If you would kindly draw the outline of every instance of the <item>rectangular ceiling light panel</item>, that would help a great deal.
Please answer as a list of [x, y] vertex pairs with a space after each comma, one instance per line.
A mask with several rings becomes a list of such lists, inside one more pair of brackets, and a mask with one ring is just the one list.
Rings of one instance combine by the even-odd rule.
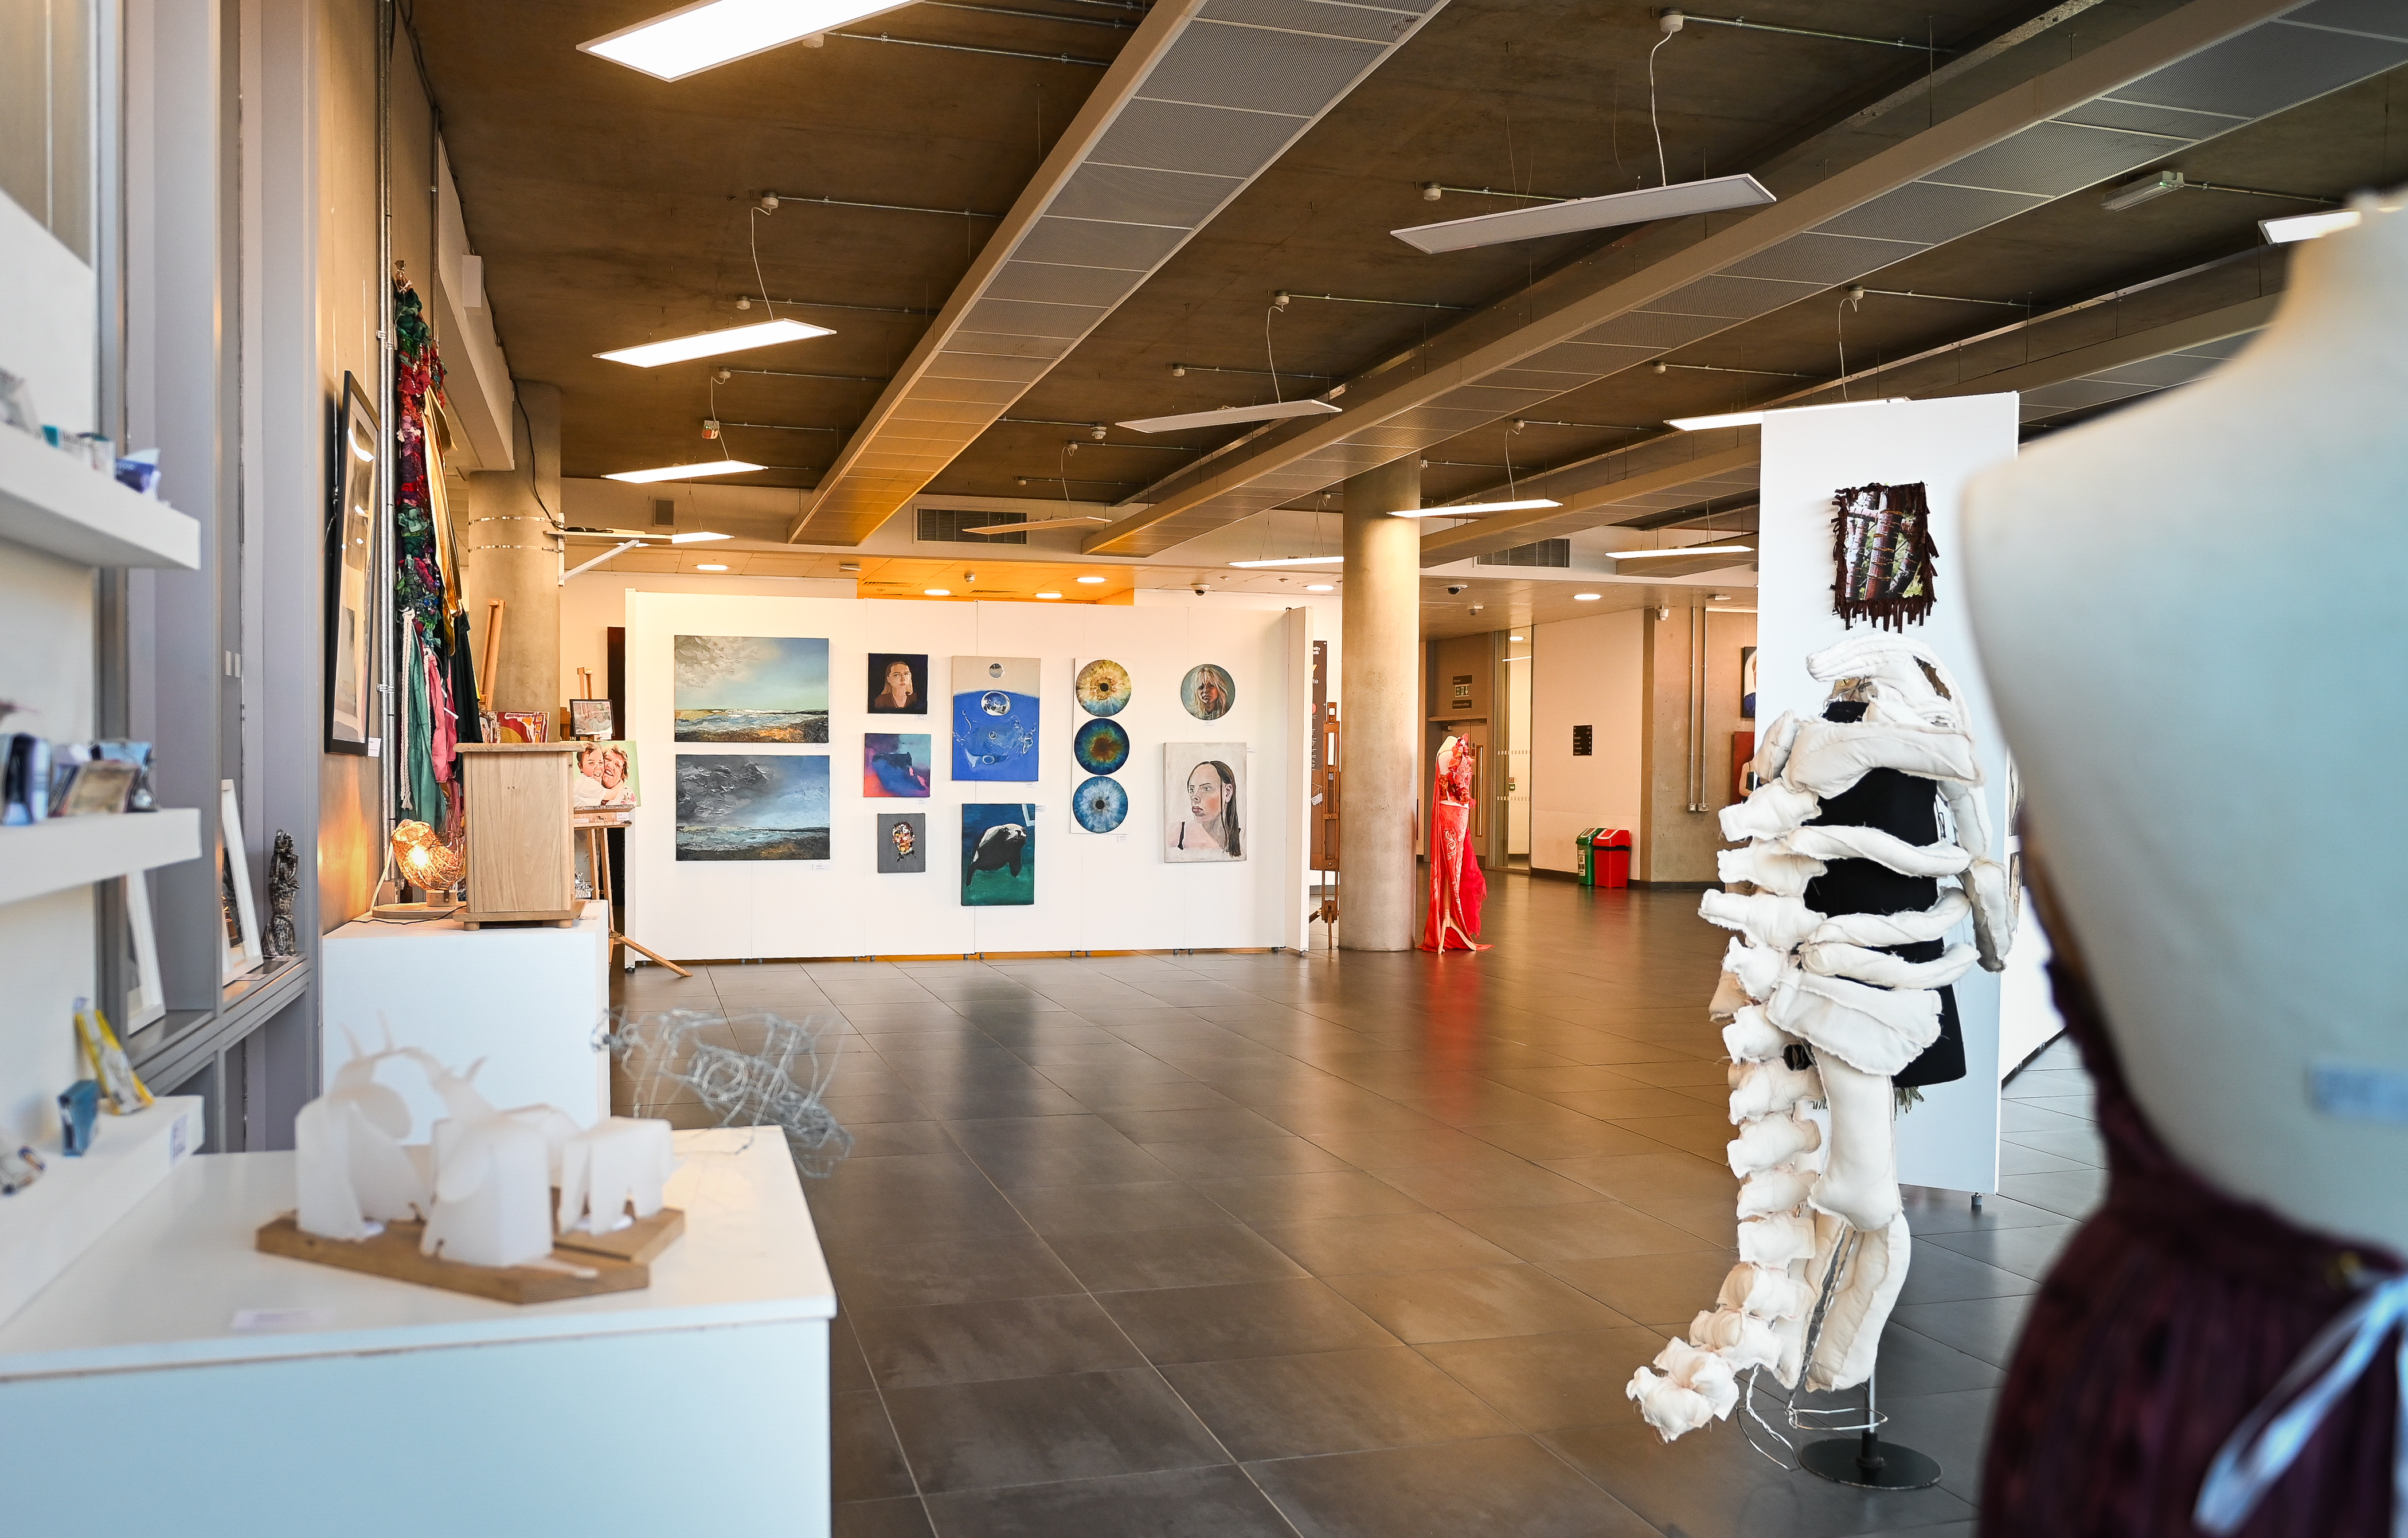
[[640, 483], [696, 478], [704, 477], [757, 471], [767, 467], [747, 462], [723, 460], [665, 466], [609, 474], [604, 477], [626, 482]]
[[1323, 401], [1307, 399], [1258, 406], [1221, 407], [1204, 411], [1123, 421], [1117, 424], [1137, 431], [1152, 434], [1180, 430], [1283, 420], [1291, 418], [1338, 413], [1342, 408]]
[[834, 334], [828, 329], [796, 320], [780, 320], [724, 329], [597, 353], [595, 357], [645, 368]]
[[699, 0], [692, 4], [577, 45], [578, 49], [669, 82], [901, 7], [887, 0]]
[[1392, 231], [1392, 235], [1430, 254], [1766, 205], [1777, 198], [1752, 176], [1742, 174], [1510, 210]]

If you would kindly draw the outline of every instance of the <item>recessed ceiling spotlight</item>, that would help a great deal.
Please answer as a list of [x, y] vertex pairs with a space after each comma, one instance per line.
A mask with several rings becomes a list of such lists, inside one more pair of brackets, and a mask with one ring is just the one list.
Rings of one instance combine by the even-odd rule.
[[940, 588], [929, 588], [922, 590], [924, 596], [936, 597], [951, 596], [951, 590]]
[[830, 329], [791, 320], [781, 319], [750, 325], [727, 328], [596, 353], [595, 358], [648, 367], [834, 334]]
[[1040, 591], [1034, 595], [1037, 599], [1045, 600], [1059, 600], [1063, 595], [1058, 591]]
[[1510, 210], [1392, 231], [1394, 236], [1429, 255], [1576, 232], [1609, 228], [1771, 204], [1777, 197], [1752, 176], [1742, 174]]
[[767, 467], [747, 462], [724, 459], [608, 474], [605, 477], [624, 482], [640, 483], [695, 478], [703, 477], [756, 471]]
[[1574, 601], [1596, 601], [1601, 599], [1602, 594], [1598, 592], [1579, 592], [1572, 595]]
[[730, 569], [727, 565], [717, 563], [698, 563], [695, 569], [702, 572], [724, 572]]
[[884, 0], [699, 0], [691, 4], [577, 45], [578, 49], [666, 80], [676, 80], [695, 73], [773, 49], [898, 7]]
[[1108, 580], [1105, 577], [1098, 575], [1082, 575], [1075, 579], [1078, 583], [1087, 585], [1100, 584]]
[[1326, 592], [1336, 591], [1334, 584], [1321, 583], [1306, 585], [1304, 591], [1312, 592]]

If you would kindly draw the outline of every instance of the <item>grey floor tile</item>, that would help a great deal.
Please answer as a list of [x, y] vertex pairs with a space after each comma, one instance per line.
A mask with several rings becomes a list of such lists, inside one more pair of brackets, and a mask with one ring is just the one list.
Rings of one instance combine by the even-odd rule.
[[1230, 1452], [1242, 1461], [1413, 1445], [1498, 1434], [1512, 1430], [1501, 1418], [1411, 1348], [1394, 1347], [1166, 1366], [1164, 1373]]
[[1102, 1293], [1097, 1301], [1150, 1360], [1159, 1364], [1355, 1349], [1396, 1345], [1395, 1337], [1337, 1290], [1318, 1279], [1302, 1279]]
[[1513, 1207], [1596, 1202], [1596, 1192], [1580, 1184], [1529, 1163], [1514, 1169], [1449, 1163], [1386, 1167], [1380, 1172], [1379, 1178], [1433, 1209]]
[[1566, 1111], [1560, 1120], [1538, 1120], [1488, 1123], [1465, 1128], [1470, 1134], [1505, 1151], [1535, 1161], [1612, 1156], [1641, 1156], [1656, 1153], [1661, 1145], [1636, 1132], [1591, 1118], [1581, 1113]]
[[2039, 1282], [2014, 1272], [2006, 1271], [1935, 1243], [1918, 1243], [1914, 1246], [1908, 1271], [1898, 1300], [1901, 1303], [1944, 1303], [1975, 1298], [2015, 1296], [2038, 1291]]
[[1698, 1310], [1713, 1308], [1721, 1285], [1737, 1260], [1736, 1250], [1702, 1248], [1688, 1252], [1554, 1262], [1545, 1269], [1596, 1298], [1624, 1317], [1642, 1323], [1685, 1327]]
[[1510, 1535], [1513, 1538], [1656, 1538], [1654, 1528], [1526, 1436], [1507, 1436], [1427, 1445], [1253, 1463], [1248, 1468], [1305, 1538], [1460, 1538], [1469, 1534]]
[[1325, 1276], [1353, 1273], [1402, 1271], [1511, 1262], [1517, 1257], [1435, 1212], [1371, 1215], [1254, 1225], [1257, 1232], [1315, 1275]]
[[1899, 1306], [1891, 1316], [1899, 1324], [2001, 1368], [2007, 1365], [2031, 1301], [2029, 1294], [1971, 1299]]
[[1115, 1111], [1102, 1113], [1104, 1118], [1140, 1145], [1164, 1143], [1215, 1142], [1280, 1137], [1286, 1130], [1247, 1109], [1226, 1110], [1184, 1110]]
[[[1994, 1388], [2004, 1377], [1999, 1366], [1904, 1326], [1894, 1318], [1885, 1330], [1876, 1367], [1880, 1398], [1936, 1395]], [[1861, 1403], [1853, 1390], [1837, 1396], [1833, 1403]]]
[[1008, 1193], [1065, 1187], [1170, 1182], [1174, 1173], [1135, 1144], [1117, 1146], [1096, 1142], [1063, 1146], [980, 1152], [973, 1157], [996, 1185]]
[[1105, 1371], [1142, 1366], [1145, 1360], [1091, 1295], [1076, 1294], [855, 1312], [851, 1318], [871, 1369], [881, 1386], [891, 1388]]
[[829, 1326], [830, 1386], [833, 1393], [874, 1389], [876, 1385], [853, 1328], [849, 1310], [840, 1310]]
[[2104, 1141], [2093, 1124], [2076, 1124], [2058, 1128], [2013, 1132], [2003, 1134], [2005, 1143], [2056, 1155], [2081, 1164], [2103, 1169], [2106, 1156]]
[[1154, 1288], [1174, 1288], [1298, 1277], [1308, 1273], [1254, 1231], [1236, 1224], [1200, 1227], [1057, 1236], [1051, 1241], [1055, 1252], [1089, 1289], [1099, 1292]]
[[1226, 1460], [1214, 1440], [1152, 1368], [886, 1390], [885, 1401], [923, 1495], [1215, 1464]]
[[2066, 1222], [2060, 1215], [1997, 1194], [1986, 1195], [1979, 1211], [1972, 1209], [1968, 1193], [1914, 1186], [1901, 1186], [1902, 1207], [1912, 1232], [1918, 1237], [1933, 1234], [1982, 1232], [2022, 1227], [2056, 1227]]
[[904, 1244], [830, 1245], [827, 1252], [840, 1300], [850, 1309], [908, 1306], [1068, 1293], [1082, 1290], [1079, 1280], [1033, 1232], [1001, 1238]]
[[1609, 1329], [1630, 1323], [1578, 1289], [1527, 1264], [1340, 1275], [1330, 1278], [1329, 1285], [1401, 1340], [1413, 1344]]
[[1799, 1470], [1780, 1468], [1747, 1445], [1736, 1426], [1725, 1422], [1666, 1445], [1633, 1415], [1627, 1422], [1551, 1433], [1542, 1438], [1586, 1475], [1665, 1533], [1830, 1538], [1971, 1517], [1969, 1502], [1943, 1488], [1907, 1492], [1861, 1490], [1828, 1482]]
[[1576, 1203], [1450, 1211], [1445, 1215], [1526, 1261], [1548, 1262], [1695, 1251], [1709, 1240], [1618, 1202], [1590, 1201]]
[[1178, 1077], [1133, 1081], [1119, 1073], [1046, 1071], [1045, 1077], [1066, 1089], [1087, 1108], [1097, 1113], [1115, 1110], [1223, 1110], [1239, 1108], [1236, 1103], [1210, 1087], [1190, 1079], [1182, 1072]]
[[1199, 1180], [1347, 1169], [1347, 1161], [1302, 1138], [1291, 1135], [1225, 1142], [1200, 1142], [1155, 1145], [1151, 1151], [1155, 1158], [1185, 1178]]
[[1179, 1182], [1150, 1182], [1134, 1184], [1061, 1186], [1011, 1191], [1010, 1200], [1032, 1228], [1042, 1235], [1068, 1235], [1227, 1224], [1233, 1215], [1194, 1188]]
[[913, 1480], [879, 1393], [865, 1390], [831, 1394], [831, 1472], [833, 1499], [839, 1502], [915, 1495]]
[[1294, 1538], [1294, 1531], [1247, 1474], [1232, 1465], [1068, 1481], [930, 1498], [928, 1507], [941, 1538]]
[[1425, 1210], [1423, 1204], [1391, 1184], [1360, 1171], [1336, 1170], [1229, 1179], [1196, 1179], [1193, 1186], [1245, 1221], [1271, 1222]]
[[1383, 1168], [1460, 1162], [1498, 1170], [1512, 1168], [1519, 1161], [1497, 1147], [1459, 1131], [1377, 1130], [1373, 1131], [1320, 1132], [1311, 1134], [1311, 1142], [1357, 1167], [1376, 1172]]
[[933, 1538], [933, 1531], [922, 1502], [916, 1496], [840, 1503], [833, 1508], [832, 1538]]
[[2075, 1225], [2061, 1222], [2053, 1225], [1934, 1234], [1918, 1240], [1918, 1248], [1928, 1244], [2036, 1281], [2042, 1281], [2076, 1230]]
[[1585, 1332], [1431, 1344], [1421, 1347], [1423, 1355], [1524, 1431], [1541, 1431], [1621, 1422], [1636, 1413], [1623, 1389], [1636, 1369], [1652, 1361], [1670, 1338], [1664, 1331], [1636, 1325]]

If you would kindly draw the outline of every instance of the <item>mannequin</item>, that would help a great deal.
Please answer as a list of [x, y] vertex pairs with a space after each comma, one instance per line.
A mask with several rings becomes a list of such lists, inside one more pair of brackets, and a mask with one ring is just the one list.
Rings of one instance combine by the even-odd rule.
[[[2207, 1458], [2315, 1332], [2408, 1255], [2408, 1184], [2389, 1176], [2408, 1151], [2408, 1126], [2381, 1111], [2408, 1075], [2397, 974], [2399, 900], [2387, 866], [2408, 841], [2408, 807], [2392, 785], [2408, 750], [2408, 219], [2361, 198], [2359, 225], [2295, 249], [2292, 284], [2268, 333], [2211, 377], [2101, 422], [2044, 440], [1971, 487], [1965, 518], [1965, 581], [1998, 711], [2026, 784], [2026, 836], [2058, 952], [2060, 1004], [2086, 1018], [2114, 1173], [2109, 1203], [2059, 1262], [2058, 1277], [2093, 1263], [2084, 1240], [2115, 1227], [2128, 1274], [2152, 1238], [2118, 1198], [2144, 1176], [2195, 1217], [2163, 1236], [2164, 1266], [2198, 1265], [2200, 1286], [2268, 1340], [2234, 1336], [2218, 1375], [2246, 1387], [2240, 1399], [2170, 1408], [2155, 1443], [2144, 1404], [2122, 1406], [2125, 1445], [2166, 1462], [2121, 1482], [2157, 1503], [2123, 1509], [2117, 1532], [2185, 1532]], [[2262, 1494], [2292, 1532], [2388, 1532], [2388, 1353], [2369, 1383], [2333, 1411], [2291, 1477]], [[2059, 1334], [2090, 1329], [2081, 1298], [2053, 1283], [2035, 1306], [1995, 1430], [1984, 1531], [2032, 1531], [2047, 1497], [2003, 1479], [2098, 1399], [2076, 1365], [2041, 1361], [2044, 1317]], [[2127, 1369], [2119, 1392], [2186, 1381], [2180, 1357]], [[2331, 1275], [2279, 1275], [2286, 1256], [2327, 1255]], [[2200, 1326], [2190, 1303], [2164, 1302], [2168, 1332]], [[2342, 1091], [2317, 1090], [2317, 1070], [2339, 1067]], [[2263, 1235], [2236, 1255], [2235, 1234]]]
[[1475, 772], [1473, 750], [1462, 737], [1449, 734], [1436, 755], [1435, 796], [1429, 849], [1430, 898], [1421, 949], [1435, 951], [1455, 949], [1475, 951], [1491, 947], [1475, 943], [1485, 890], [1484, 876], [1469, 845]]

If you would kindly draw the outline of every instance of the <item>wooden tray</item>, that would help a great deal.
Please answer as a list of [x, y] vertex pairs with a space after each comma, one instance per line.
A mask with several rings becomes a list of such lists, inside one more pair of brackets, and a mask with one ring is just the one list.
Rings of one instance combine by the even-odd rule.
[[627, 1228], [600, 1235], [577, 1231], [562, 1232], [555, 1238], [555, 1251], [573, 1250], [580, 1256], [607, 1256], [624, 1262], [646, 1265], [666, 1249], [681, 1235], [685, 1225], [682, 1210], [665, 1206], [651, 1217], [637, 1219]]
[[[424, 1225], [407, 1221], [389, 1222], [383, 1233], [359, 1242], [330, 1239], [299, 1231], [294, 1214], [286, 1213], [258, 1229], [255, 1247], [264, 1252], [464, 1293], [513, 1304], [538, 1303], [648, 1288], [649, 1265], [591, 1251], [554, 1249], [553, 1260], [592, 1273], [585, 1276], [528, 1267], [483, 1267], [422, 1255], [419, 1247]], [[604, 1237], [617, 1241], [642, 1230], [640, 1226]]]

